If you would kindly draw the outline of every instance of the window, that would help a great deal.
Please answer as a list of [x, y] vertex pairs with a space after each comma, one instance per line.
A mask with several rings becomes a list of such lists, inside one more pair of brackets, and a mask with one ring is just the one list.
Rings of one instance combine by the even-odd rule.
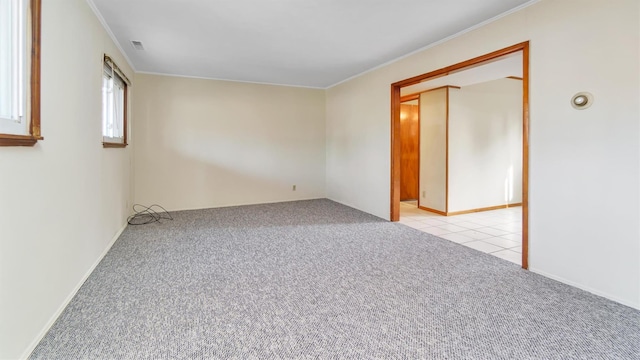
[[127, 78], [109, 57], [105, 54], [103, 64], [102, 87], [102, 123], [103, 147], [125, 147], [127, 143], [127, 91], [129, 82]]
[[40, 26], [41, 0], [0, 0], [0, 146], [33, 146], [37, 141], [42, 139], [40, 132]]

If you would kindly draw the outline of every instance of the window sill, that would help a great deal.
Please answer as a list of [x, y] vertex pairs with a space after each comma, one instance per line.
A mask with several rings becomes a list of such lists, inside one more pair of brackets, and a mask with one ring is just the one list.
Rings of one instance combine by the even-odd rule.
[[124, 148], [129, 144], [123, 143], [117, 143], [103, 142], [103, 148]]
[[39, 136], [27, 135], [18, 135], [4, 134], [0, 134], [0, 146], [34, 146], [38, 140], [43, 140], [43, 137]]

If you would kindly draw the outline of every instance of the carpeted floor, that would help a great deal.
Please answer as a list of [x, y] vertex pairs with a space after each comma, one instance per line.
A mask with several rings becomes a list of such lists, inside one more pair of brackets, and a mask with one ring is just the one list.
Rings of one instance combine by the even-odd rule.
[[330, 358], [371, 359], [640, 359], [640, 312], [524, 270], [512, 263], [395, 223], [391, 223], [326, 199], [173, 213], [174, 221], [127, 228], [32, 354], [32, 359], [267, 359]]

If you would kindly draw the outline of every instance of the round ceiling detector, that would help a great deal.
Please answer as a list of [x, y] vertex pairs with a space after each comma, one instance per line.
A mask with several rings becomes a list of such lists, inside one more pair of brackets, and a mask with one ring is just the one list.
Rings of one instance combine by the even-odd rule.
[[575, 109], [582, 110], [587, 108], [591, 106], [593, 102], [593, 96], [591, 93], [585, 92], [579, 92], [573, 96], [571, 100], [571, 104]]

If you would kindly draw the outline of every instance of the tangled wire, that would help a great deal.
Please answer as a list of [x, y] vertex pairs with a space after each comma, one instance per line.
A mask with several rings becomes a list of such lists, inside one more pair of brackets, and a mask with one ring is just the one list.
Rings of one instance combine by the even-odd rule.
[[163, 219], [169, 220], [173, 220], [173, 218], [168, 211], [161, 206], [156, 204], [147, 207], [146, 206], [138, 204], [133, 205], [134, 214], [130, 216], [127, 220], [128, 224], [133, 225], [142, 225], [149, 224], [155, 222], [159, 222]]

